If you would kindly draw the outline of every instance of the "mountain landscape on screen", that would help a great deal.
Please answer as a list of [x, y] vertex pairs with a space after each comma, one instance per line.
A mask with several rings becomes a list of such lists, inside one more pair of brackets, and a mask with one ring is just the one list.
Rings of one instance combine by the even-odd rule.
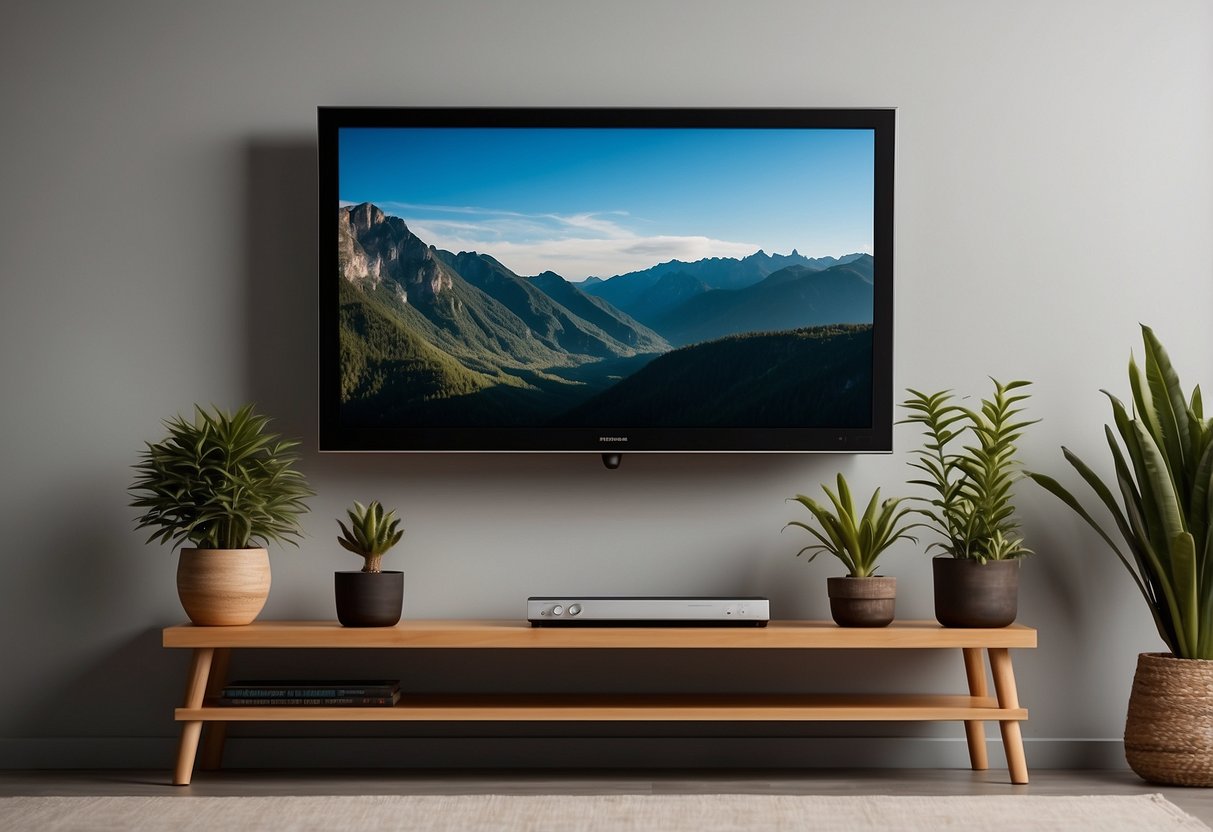
[[571, 283], [555, 271], [519, 276], [489, 252], [445, 251], [418, 237], [403, 220], [368, 202], [338, 208], [338, 257], [341, 420], [357, 427], [808, 427], [867, 426], [871, 416], [873, 259], [862, 252], [810, 259], [796, 252], [660, 262], [645, 270]]

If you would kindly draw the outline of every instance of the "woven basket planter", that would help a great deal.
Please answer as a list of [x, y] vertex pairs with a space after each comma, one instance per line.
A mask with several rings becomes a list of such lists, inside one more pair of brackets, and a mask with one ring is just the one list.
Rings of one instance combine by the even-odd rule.
[[1189, 786], [1213, 786], [1213, 660], [1178, 659], [1169, 654], [1140, 653], [1130, 698], [1125, 733], [1126, 758], [1133, 771], [1146, 780], [1154, 783]]

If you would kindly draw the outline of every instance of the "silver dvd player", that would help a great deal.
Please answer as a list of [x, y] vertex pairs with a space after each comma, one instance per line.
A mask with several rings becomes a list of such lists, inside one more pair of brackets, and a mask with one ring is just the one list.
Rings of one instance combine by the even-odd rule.
[[677, 596], [605, 597], [571, 596], [532, 596], [528, 598], [528, 620], [533, 626], [596, 627], [623, 626], [645, 627], [654, 626], [708, 626], [763, 627], [770, 621], [769, 600], [761, 597], [695, 597]]

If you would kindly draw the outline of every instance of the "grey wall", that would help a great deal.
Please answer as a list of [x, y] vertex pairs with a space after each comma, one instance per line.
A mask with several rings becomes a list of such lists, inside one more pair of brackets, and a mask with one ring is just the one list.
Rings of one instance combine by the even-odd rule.
[[[140, 442], [160, 436], [160, 419], [202, 401], [231, 407], [252, 399], [315, 448], [314, 108], [318, 105], [898, 106], [896, 384], [983, 392], [986, 375], [1035, 379], [1033, 414], [1045, 420], [1024, 443], [1029, 465], [1059, 472], [1061, 442], [1101, 461], [1102, 386], [1121, 391], [1138, 320], [1155, 325], [1188, 383], [1213, 379], [1213, 8], [1207, 2], [780, 2], [448, 2], [22, 3], [8, 9], [0, 36], [0, 281], [3, 474], [0, 485], [0, 765], [168, 765], [186, 659], [158, 648], [158, 628], [183, 619], [174, 591], [175, 553], [142, 545], [124, 492]], [[783, 500], [845, 470], [859, 489], [901, 490], [912, 432], [901, 427], [892, 457], [630, 456], [612, 473], [591, 456], [306, 456], [303, 465], [318, 491], [301, 550], [273, 551], [274, 584], [266, 618], [332, 616], [330, 571], [352, 565], [333, 543], [334, 519], [352, 498], [400, 505], [409, 530], [394, 563], [406, 570], [409, 617], [519, 617], [525, 596], [552, 592], [768, 594], [778, 617], [827, 617], [824, 580], [836, 567], [794, 559], [799, 541], [779, 529], [795, 513]], [[1040, 649], [1017, 656], [1032, 765], [1114, 764], [1135, 653], [1161, 647], [1126, 575], [1074, 518], [1025, 484], [1020, 490], [1025, 529], [1037, 556], [1025, 563], [1020, 620], [1040, 628]], [[303, 747], [321, 763], [357, 760], [460, 764], [573, 759], [589, 745], [593, 762], [964, 764], [958, 727], [787, 727], [794, 740], [763, 739], [785, 728], [637, 729], [633, 740], [590, 729], [407, 729], [418, 740], [305, 740], [326, 730], [246, 731], [233, 750], [246, 761], [283, 762]], [[958, 657], [887, 657], [873, 674], [861, 657], [651, 657], [335, 656], [243, 656], [236, 671], [399, 670], [412, 687], [802, 688], [952, 688], [964, 683]], [[903, 617], [930, 617], [929, 559], [909, 544], [888, 554]], [[829, 740], [837, 735], [897, 734], [899, 743]]]

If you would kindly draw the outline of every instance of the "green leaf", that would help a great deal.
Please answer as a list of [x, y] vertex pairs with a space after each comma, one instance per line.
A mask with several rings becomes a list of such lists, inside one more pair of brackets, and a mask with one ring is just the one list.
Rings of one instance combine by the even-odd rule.
[[1175, 578], [1175, 602], [1177, 630], [1181, 636], [1180, 645], [1185, 655], [1193, 655], [1197, 649], [1199, 638], [1199, 603], [1195, 543], [1191, 534], [1184, 532], [1175, 536], [1170, 542], [1169, 556]]
[[1210, 585], [1208, 576], [1213, 570], [1208, 567], [1213, 561], [1213, 535], [1205, 539], [1202, 561], [1204, 565], [1205, 572], [1198, 595], [1199, 615], [1197, 655], [1203, 657], [1213, 656], [1213, 589]]
[[1191, 454], [1191, 435], [1189, 431], [1187, 404], [1179, 379], [1166, 352], [1151, 329], [1143, 324], [1142, 333], [1145, 344], [1146, 374], [1161, 431], [1161, 445], [1165, 450], [1182, 499], [1186, 498], [1182, 473], [1188, 469], [1188, 460]]
[[1142, 454], [1145, 470], [1159, 510], [1158, 514], [1167, 540], [1188, 531], [1186, 521], [1172, 475], [1165, 456], [1153, 437], [1140, 422], [1135, 422], [1136, 435]]
[[1210, 507], [1210, 500], [1213, 495], [1213, 443], [1206, 447], [1197, 465], [1193, 476], [1187, 510], [1190, 530], [1197, 541], [1201, 541], [1209, 537]]

